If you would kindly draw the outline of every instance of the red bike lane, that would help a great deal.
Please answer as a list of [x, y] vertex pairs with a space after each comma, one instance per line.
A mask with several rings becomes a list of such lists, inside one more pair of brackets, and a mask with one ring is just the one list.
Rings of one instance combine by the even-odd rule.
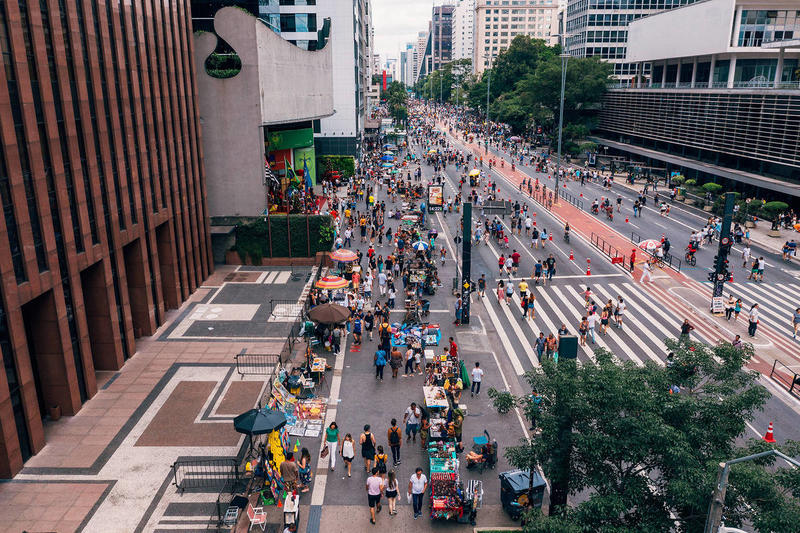
[[[608, 225], [598, 217], [584, 211], [561, 198], [555, 199], [554, 191], [540, 183], [540, 189], [529, 196], [526, 190], [522, 192], [549, 212], [563, 224], [568, 222], [572, 231], [594, 245], [610, 257], [606, 251], [614, 249], [620, 254], [625, 256], [624, 265], [628, 266], [631, 252], [635, 250], [636, 255], [635, 266], [631, 274], [634, 282], [638, 284], [641, 276], [641, 264], [648, 255], [639, 249], [617, 230]], [[710, 342], [731, 341], [730, 337], [701, 304], [675, 295], [673, 288], [687, 288], [695, 296], [710, 297], [710, 288], [669, 267], [659, 268], [653, 267], [655, 281], [641, 284], [658, 303], [677, 316], [690, 319], [697, 332]], [[766, 325], [759, 325], [759, 332], [767, 338], [775, 349], [795, 363], [800, 362], [797, 346], [779, 332]], [[530, 177], [520, 170], [511, 170], [511, 163], [492, 153], [491, 159], [505, 161], [502, 166], [493, 164], [491, 169], [519, 189], [523, 179]], [[771, 366], [766, 357], [758, 353], [749, 367], [769, 376]], [[455, 140], [470, 150], [476, 158], [484, 157], [480, 146], [460, 139]], [[670, 281], [662, 282], [666, 276]], [[489, 162], [484, 158], [484, 165]]]

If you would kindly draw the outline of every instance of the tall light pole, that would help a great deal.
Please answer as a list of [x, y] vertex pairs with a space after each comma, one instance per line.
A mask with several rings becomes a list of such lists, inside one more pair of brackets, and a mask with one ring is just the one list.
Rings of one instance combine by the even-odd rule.
[[567, 65], [570, 55], [566, 53], [560, 54], [562, 66], [561, 79], [560, 106], [559, 117], [559, 125], [557, 151], [557, 163], [555, 181], [555, 200], [558, 204], [559, 192], [559, 186], [561, 166], [561, 155], [562, 141], [563, 123], [564, 101]]
[[489, 154], [488, 153], [489, 126], [489, 106], [490, 88], [491, 82], [492, 64], [493, 54], [490, 54], [489, 59], [488, 76], [487, 85], [486, 108], [486, 137], [484, 141], [485, 143], [485, 153]]

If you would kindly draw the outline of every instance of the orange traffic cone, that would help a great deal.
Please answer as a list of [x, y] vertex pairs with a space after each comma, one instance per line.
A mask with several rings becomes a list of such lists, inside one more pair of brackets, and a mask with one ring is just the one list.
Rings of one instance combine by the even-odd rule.
[[763, 438], [763, 440], [769, 443], [774, 443], [777, 441], [774, 439], [773, 428], [773, 422], [770, 422], [768, 428], [767, 432]]
[[553, 240], [552, 235], [551, 233], [549, 236], [549, 241], [552, 241]]
[[574, 258], [573, 250], [570, 250], [570, 253], [569, 258], [571, 261], [575, 259]]
[[625, 222], [628, 223], [629, 221], [629, 220], [627, 216], [626, 215]]
[[590, 266], [587, 266], [586, 276], [587, 274], [587, 276], [591, 276], [591, 273]]
[[581, 192], [580, 195], [581, 199], [583, 196], [583, 195]]

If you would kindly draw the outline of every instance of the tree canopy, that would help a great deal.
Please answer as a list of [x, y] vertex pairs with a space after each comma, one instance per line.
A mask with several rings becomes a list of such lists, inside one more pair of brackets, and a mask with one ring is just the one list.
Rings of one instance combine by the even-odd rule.
[[[650, 361], [641, 367], [629, 362], [620, 365], [607, 350], [596, 351], [596, 364], [576, 365], [575, 360], [545, 361], [541, 368], [526, 375], [528, 383], [541, 399], [535, 403], [528, 397], [516, 399], [529, 416], [535, 416], [542, 433], [505, 451], [511, 465], [526, 469], [540, 465], [551, 484], [551, 516], [531, 511], [525, 531], [529, 533], [561, 532], [702, 531], [719, 463], [765, 449], [767, 442], [752, 440], [744, 447], [737, 447], [754, 412], [762, 408], [769, 395], [757, 382], [757, 374], [744, 368], [754, 353], [751, 344], [739, 350], [727, 342], [716, 346], [666, 341], [674, 356], [674, 364], [664, 367]], [[738, 526], [746, 522], [760, 531], [788, 531], [797, 524], [800, 516], [800, 472], [780, 466], [771, 459], [732, 467], [724, 514], [726, 526]], [[796, 456], [800, 450], [798, 443], [790, 442], [781, 448], [787, 455]], [[566, 494], [581, 495], [579, 504], [567, 507]]]
[[405, 87], [400, 81], [394, 81], [387, 85], [387, 89], [383, 92], [382, 96], [386, 101], [389, 112], [397, 126], [404, 126], [408, 116], [407, 101], [408, 95]]

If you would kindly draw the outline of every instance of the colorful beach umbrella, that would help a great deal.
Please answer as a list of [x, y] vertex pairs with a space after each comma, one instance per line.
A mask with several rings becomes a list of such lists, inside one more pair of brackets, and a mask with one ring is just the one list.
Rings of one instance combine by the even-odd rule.
[[325, 276], [316, 282], [315, 286], [318, 288], [327, 289], [336, 289], [345, 288], [349, 286], [349, 281], [339, 276]]
[[333, 252], [330, 256], [331, 260], [339, 262], [354, 262], [358, 260], [358, 257], [356, 253], [350, 250], [344, 249], [340, 249]]
[[388, 162], [385, 162], [380, 165], [383, 168], [389, 168], [394, 166], [393, 164]]
[[476, 177], [480, 175], [480, 171], [477, 169], [473, 169], [469, 172], [469, 176], [472, 177]]
[[395, 159], [393, 155], [383, 155], [380, 159], [383, 161], [392, 161]]
[[417, 251], [426, 251], [429, 247], [429, 243], [422, 241], [418, 241], [412, 244], [412, 248]]

